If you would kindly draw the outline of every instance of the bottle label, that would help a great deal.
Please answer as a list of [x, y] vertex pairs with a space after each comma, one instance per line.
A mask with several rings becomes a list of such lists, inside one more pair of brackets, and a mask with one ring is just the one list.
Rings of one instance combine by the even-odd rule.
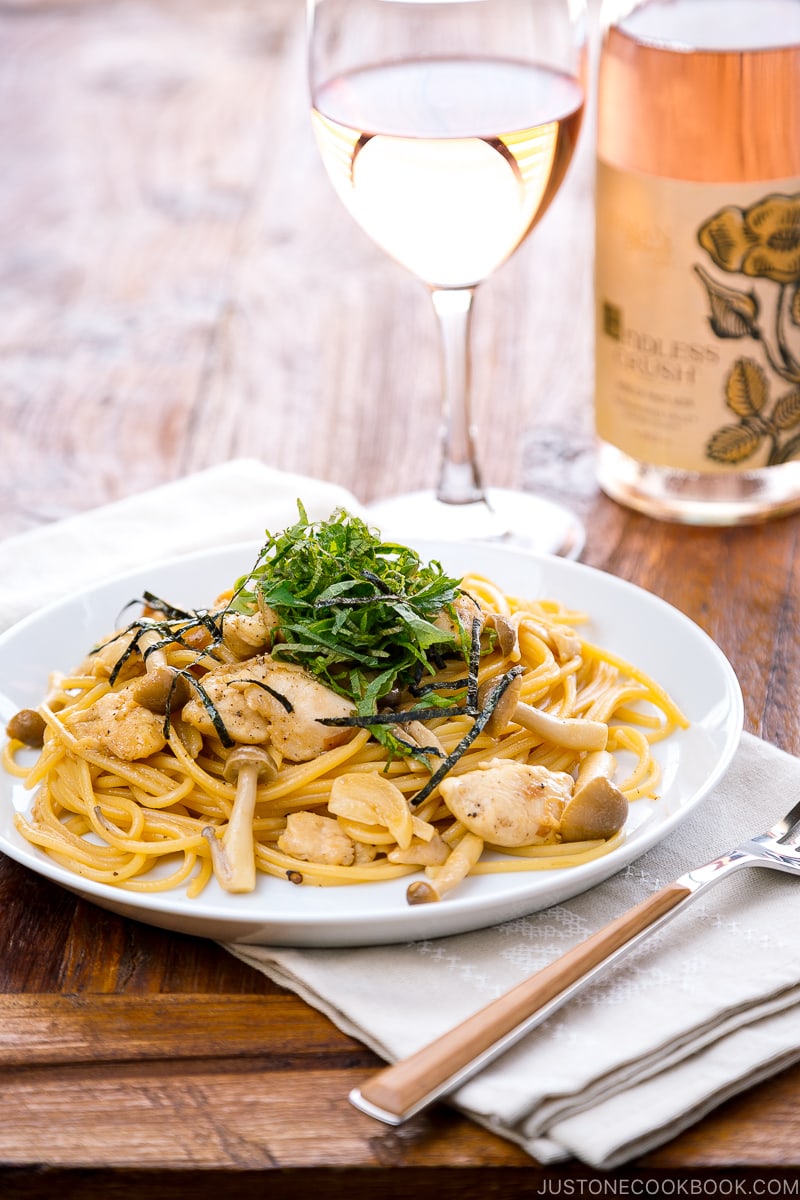
[[751, 471], [800, 459], [800, 179], [712, 185], [648, 176], [611, 166], [599, 160], [597, 176], [596, 323], [596, 421], [598, 436], [640, 462], [692, 472]]

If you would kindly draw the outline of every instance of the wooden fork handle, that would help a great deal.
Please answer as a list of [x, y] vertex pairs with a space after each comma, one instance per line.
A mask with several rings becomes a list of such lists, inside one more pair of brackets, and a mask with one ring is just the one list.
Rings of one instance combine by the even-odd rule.
[[666, 916], [692, 893], [690, 888], [674, 881], [559, 958], [411, 1056], [378, 1072], [352, 1093], [350, 1099], [358, 1107], [391, 1124], [399, 1124], [441, 1095], [474, 1073], [465, 1069], [497, 1045], [497, 1054], [507, 1047], [503, 1041], [523, 1024], [532, 1028], [532, 1019], [550, 1004], [542, 1020], [556, 1007], [576, 991], [580, 982], [588, 982], [588, 974]]

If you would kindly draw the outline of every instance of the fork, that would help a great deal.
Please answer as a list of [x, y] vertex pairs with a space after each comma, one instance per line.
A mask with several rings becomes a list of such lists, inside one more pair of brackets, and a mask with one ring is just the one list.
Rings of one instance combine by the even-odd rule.
[[412, 1055], [381, 1070], [350, 1092], [349, 1101], [363, 1112], [389, 1125], [401, 1125], [440, 1097], [449, 1094], [498, 1057], [651, 934], [685, 909], [687, 904], [730, 873], [746, 867], [761, 866], [800, 875], [800, 801], [767, 831], [746, 841], [711, 862], [687, 872], [548, 965]]

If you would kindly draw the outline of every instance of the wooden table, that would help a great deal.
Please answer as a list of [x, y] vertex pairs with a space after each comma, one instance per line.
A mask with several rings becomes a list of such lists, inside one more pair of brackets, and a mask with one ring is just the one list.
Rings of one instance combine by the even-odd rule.
[[[12, 0], [0, 5], [0, 295], [0, 536], [20, 532], [241, 454], [347, 485], [362, 500], [430, 482], [436, 470], [439, 369], [432, 316], [423, 291], [366, 240], [334, 201], [311, 140], [305, 103], [301, 0]], [[377, 1064], [375, 1058], [314, 1011], [212, 945], [110, 916], [5, 860], [0, 865], [0, 1193], [4, 1196], [306, 1196], [517, 1196], [592, 1177], [578, 1165], [543, 1171], [519, 1150], [442, 1107], [393, 1132], [358, 1113], [345, 1100], [350, 1087]], [[563, 191], [531, 240], [479, 293], [474, 321], [476, 411], [486, 474], [495, 485], [520, 484], [571, 504], [584, 516], [589, 534], [584, 560], [661, 594], [707, 630], [731, 659], [744, 689], [747, 729], [800, 754], [799, 517], [732, 531], [661, 525], [617, 507], [597, 492], [592, 462], [591, 137], [587, 136]], [[799, 1067], [726, 1104], [692, 1130], [610, 1178], [648, 1180], [667, 1172], [717, 1180], [800, 1170]]]

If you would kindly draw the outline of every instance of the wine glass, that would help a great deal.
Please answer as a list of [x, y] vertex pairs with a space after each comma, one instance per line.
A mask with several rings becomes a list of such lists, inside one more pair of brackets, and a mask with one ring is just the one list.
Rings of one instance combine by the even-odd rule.
[[548, 207], [566, 173], [578, 136], [584, 104], [585, 0], [308, 0], [308, 44], [312, 121], [323, 164], [341, 201], [366, 233], [393, 258], [419, 278], [430, 293], [441, 336], [444, 381], [441, 468], [436, 489], [392, 497], [369, 506], [369, 515], [385, 534], [455, 539], [491, 539], [575, 558], [584, 545], [581, 522], [565, 508], [526, 492], [483, 488], [470, 409], [470, 319], [475, 288], [516, 250]]

